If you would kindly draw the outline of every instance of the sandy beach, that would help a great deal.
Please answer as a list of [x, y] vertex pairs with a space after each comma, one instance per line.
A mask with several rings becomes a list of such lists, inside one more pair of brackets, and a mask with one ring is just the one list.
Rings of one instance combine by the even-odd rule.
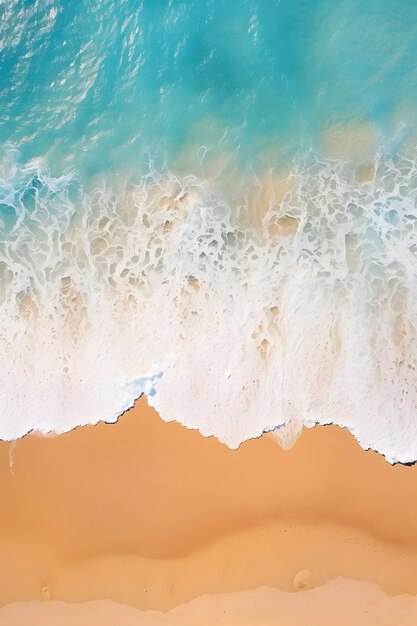
[[[340, 617], [340, 601], [350, 604], [344, 618], [380, 605], [395, 624], [417, 608], [412, 595], [417, 593], [417, 499], [417, 467], [391, 466], [377, 453], [363, 450], [348, 431], [332, 426], [304, 430], [294, 447], [284, 452], [270, 434], [243, 444], [236, 451], [175, 423], [165, 424], [143, 398], [115, 424], [82, 427], [58, 437], [27, 436], [15, 443], [0, 442], [0, 490], [2, 501], [0, 529], [0, 582], [1, 624], [54, 624], [58, 613], [63, 624], [81, 624], [88, 611], [96, 611], [97, 623], [146, 624], [186, 623], [269, 624], [277, 615], [296, 620], [309, 613], [322, 624], [332, 612]], [[258, 618], [242, 608], [246, 604], [264, 612]], [[217, 621], [210, 611], [218, 611], [223, 607], [226, 621]], [[371, 613], [363, 612], [364, 624], [377, 623]], [[268, 601], [255, 601], [256, 594], [263, 594]]]

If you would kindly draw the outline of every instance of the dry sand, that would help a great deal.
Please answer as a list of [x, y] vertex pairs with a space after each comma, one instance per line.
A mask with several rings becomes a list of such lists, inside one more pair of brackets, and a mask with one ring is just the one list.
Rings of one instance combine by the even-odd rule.
[[175, 423], [165, 424], [143, 399], [114, 425], [87, 426], [54, 438], [29, 436], [12, 444], [0, 442], [0, 604], [0, 625], [68, 624], [162, 624], [286, 624], [349, 624], [417, 624], [417, 603], [411, 595], [390, 598], [397, 594], [417, 594], [417, 467], [391, 466], [375, 452], [364, 452], [348, 432], [332, 426], [305, 430], [291, 450], [283, 451], [269, 435], [246, 443], [235, 452]]

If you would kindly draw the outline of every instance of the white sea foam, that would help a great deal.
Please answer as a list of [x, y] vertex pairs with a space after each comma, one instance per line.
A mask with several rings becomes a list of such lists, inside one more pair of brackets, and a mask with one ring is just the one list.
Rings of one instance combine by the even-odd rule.
[[198, 178], [153, 173], [136, 180], [123, 175], [91, 182], [87, 190], [71, 177], [48, 178], [35, 163], [31, 172], [9, 167], [2, 172], [0, 203], [4, 217], [0, 245], [0, 437], [11, 440], [32, 430], [64, 432], [80, 424], [114, 420], [144, 391], [165, 420], [176, 420], [235, 447], [247, 439], [275, 429], [286, 445], [292, 442], [303, 425], [335, 423], [348, 427], [363, 447], [379, 450], [390, 462], [417, 460], [416, 292], [417, 288], [417, 168], [414, 160], [376, 160], [375, 171], [357, 172], [352, 165], [311, 156], [293, 166], [287, 178], [278, 185], [272, 174], [247, 177], [245, 194]]

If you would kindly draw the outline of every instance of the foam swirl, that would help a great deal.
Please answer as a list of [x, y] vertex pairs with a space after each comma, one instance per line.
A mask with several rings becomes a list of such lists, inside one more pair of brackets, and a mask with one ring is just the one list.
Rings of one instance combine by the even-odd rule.
[[10, 166], [2, 172], [0, 240], [0, 301], [2, 372], [0, 383], [0, 435], [4, 440], [19, 437], [31, 430], [63, 432], [80, 424], [114, 420], [145, 391], [164, 419], [175, 419], [234, 447], [271, 429], [288, 446], [304, 425], [335, 423], [350, 429], [362, 446], [375, 448], [392, 462], [417, 460], [416, 287], [417, 168], [414, 159], [376, 159], [374, 166], [358, 167], [340, 161], [311, 155], [295, 163], [286, 176], [249, 174], [241, 185], [153, 171], [143, 176], [120, 175], [93, 181], [84, 188], [74, 176], [52, 178], [37, 164], [24, 170]]

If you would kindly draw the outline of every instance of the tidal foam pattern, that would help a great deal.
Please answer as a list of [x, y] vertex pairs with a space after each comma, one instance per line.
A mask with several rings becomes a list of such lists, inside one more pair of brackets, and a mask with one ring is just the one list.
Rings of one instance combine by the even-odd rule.
[[151, 171], [145, 176], [117, 175], [93, 180], [84, 187], [75, 176], [52, 178], [37, 164], [23, 170], [10, 166], [2, 172], [0, 242], [0, 346], [3, 370], [0, 380], [0, 437], [10, 440], [34, 430], [63, 432], [80, 424], [113, 421], [144, 392], [166, 421], [177, 420], [234, 448], [245, 440], [274, 429], [284, 445], [290, 445], [304, 425], [335, 423], [350, 429], [363, 447], [378, 450], [390, 461], [410, 462], [417, 459], [416, 289], [417, 167], [413, 158], [392, 160], [378, 157], [373, 166], [362, 167], [310, 155], [279, 175], [269, 172], [260, 177], [251, 172], [238, 183]]

